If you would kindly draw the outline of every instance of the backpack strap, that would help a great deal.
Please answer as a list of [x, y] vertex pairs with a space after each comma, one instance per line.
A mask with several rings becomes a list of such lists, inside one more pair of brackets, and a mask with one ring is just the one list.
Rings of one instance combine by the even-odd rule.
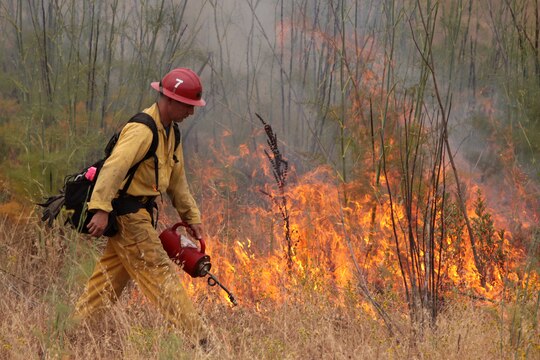
[[131, 167], [126, 174], [127, 180], [124, 186], [120, 191], [120, 196], [124, 196], [126, 193], [134, 177], [136, 171], [141, 163], [146, 160], [152, 157], [154, 158], [155, 176], [155, 189], [158, 190], [158, 178], [159, 180], [158, 171], [158, 159], [156, 153], [157, 148], [159, 139], [155, 122], [151, 116], [145, 113], [141, 112], [133, 116], [127, 123], [139, 123], [144, 124], [150, 128], [152, 132], [153, 136], [151, 145], [149, 149], [144, 158]]
[[174, 121], [172, 125], [175, 137], [175, 141], [173, 154], [173, 158], [175, 162], [176, 163], [180, 162], [179, 161], [175, 154], [176, 151], [182, 139], [182, 135], [177, 123], [174, 123]]
[[147, 126], [151, 129], [153, 136], [152, 142], [150, 147], [147, 153], [141, 162], [152, 157], [155, 153], [157, 149], [159, 139], [158, 137], [157, 126], [153, 118], [146, 113], [142, 112], [133, 116], [127, 123], [139, 123], [143, 124]]

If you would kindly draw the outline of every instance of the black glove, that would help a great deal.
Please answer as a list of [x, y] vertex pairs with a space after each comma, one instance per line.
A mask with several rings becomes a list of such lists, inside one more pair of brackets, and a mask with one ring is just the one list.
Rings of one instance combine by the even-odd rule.
[[43, 214], [41, 218], [42, 221], [47, 221], [48, 226], [52, 226], [53, 222], [58, 215], [65, 201], [64, 194], [61, 194], [49, 197], [44, 203], [38, 203], [39, 206], [44, 207]]

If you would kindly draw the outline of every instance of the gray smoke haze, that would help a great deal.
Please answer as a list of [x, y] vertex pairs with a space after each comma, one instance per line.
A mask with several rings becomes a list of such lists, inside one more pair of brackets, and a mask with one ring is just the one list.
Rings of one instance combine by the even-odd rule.
[[[35, 109], [49, 124], [64, 116], [72, 128], [81, 120], [80, 109], [88, 111], [87, 132], [95, 126], [108, 131], [154, 99], [157, 94], [148, 86], [173, 67], [186, 66], [201, 72], [208, 105], [183, 125], [187, 152], [208, 152], [207, 144], [225, 142], [235, 151], [244, 144], [252, 151], [265, 141], [261, 123], [254, 117], [257, 112], [273, 127], [283, 149], [297, 166], [311, 167], [328, 162], [338, 171], [355, 173], [372, 158], [370, 126], [377, 132], [384, 126], [396, 124], [401, 110], [412, 106], [429, 119], [441, 116], [432, 76], [434, 72], [445, 113], [449, 115], [449, 134], [453, 150], [462, 161], [466, 173], [477, 173], [478, 181], [504, 179], [510, 163], [518, 167], [509, 173], [538, 177], [537, 162], [518, 164], [521, 154], [508, 154], [514, 140], [524, 142], [517, 124], [526, 124], [528, 113], [520, 97], [535, 70], [534, 61], [523, 58], [531, 52], [516, 53], [522, 32], [513, 32], [508, 2], [467, 2], [459, 6], [452, 2], [423, 3], [415, 1], [240, 0], [174, 1], [157, 0], [124, 2], [115, 0], [92, 2], [20, 2], [12, 0], [3, 2], [1, 10], [2, 63], [14, 96], [37, 105]], [[44, 114], [55, 105], [63, 107], [66, 114]], [[499, 37], [497, 29], [508, 28], [507, 37]], [[504, 127], [513, 128], [512, 138], [505, 137]], [[520, 27], [530, 32], [529, 22]]]

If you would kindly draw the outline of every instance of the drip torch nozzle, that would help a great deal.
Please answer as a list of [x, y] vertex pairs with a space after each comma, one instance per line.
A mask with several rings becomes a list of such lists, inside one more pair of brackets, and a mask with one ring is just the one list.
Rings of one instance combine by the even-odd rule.
[[234, 296], [225, 286], [221, 284], [217, 278], [211, 273], [207, 271], [208, 276], [209, 276], [207, 281], [209, 286], [215, 286], [216, 284], [220, 286], [228, 295], [228, 297], [231, 302], [234, 306], [237, 306], [238, 304]]

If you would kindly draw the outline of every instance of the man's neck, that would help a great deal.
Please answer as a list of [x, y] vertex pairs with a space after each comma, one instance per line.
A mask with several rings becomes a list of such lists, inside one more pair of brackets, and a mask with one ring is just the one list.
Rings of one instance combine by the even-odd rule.
[[166, 105], [167, 104], [164, 104], [160, 101], [158, 100], [157, 104], [160, 120], [164, 128], [170, 128], [171, 122], [171, 121], [166, 115], [163, 109], [165, 109]]

